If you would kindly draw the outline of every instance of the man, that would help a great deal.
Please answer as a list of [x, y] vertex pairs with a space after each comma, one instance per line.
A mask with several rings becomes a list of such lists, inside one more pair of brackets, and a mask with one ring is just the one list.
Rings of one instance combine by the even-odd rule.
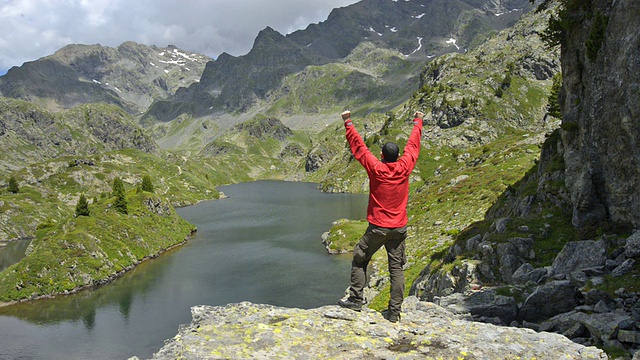
[[366, 170], [370, 181], [370, 190], [367, 214], [368, 228], [354, 248], [351, 272], [351, 281], [348, 298], [339, 300], [339, 305], [353, 310], [360, 311], [364, 302], [363, 290], [367, 280], [366, 269], [372, 257], [378, 249], [384, 245], [387, 252], [391, 286], [391, 295], [385, 317], [392, 322], [399, 322], [404, 293], [404, 283], [403, 266], [406, 262], [405, 245], [407, 217], [406, 207], [408, 202], [409, 178], [418, 158], [424, 113], [418, 111], [414, 115], [414, 126], [406, 145], [402, 157], [398, 158], [399, 147], [391, 142], [385, 144], [382, 149], [381, 160], [377, 159], [369, 150], [353, 125], [350, 111], [346, 111], [341, 114], [346, 131], [346, 138], [354, 156]]

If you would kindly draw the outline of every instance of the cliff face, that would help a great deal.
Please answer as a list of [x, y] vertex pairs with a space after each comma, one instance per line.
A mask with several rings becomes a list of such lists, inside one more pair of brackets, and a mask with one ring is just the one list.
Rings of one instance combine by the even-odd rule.
[[[563, 92], [560, 100], [563, 112], [562, 140], [566, 167], [566, 183], [573, 205], [573, 224], [579, 228], [605, 220], [632, 225], [637, 228], [640, 224], [640, 196], [637, 191], [640, 185], [640, 81], [640, 2], [629, 0], [616, 1], [594, 0], [569, 9], [569, 17], [573, 22], [567, 29], [562, 41]], [[598, 36], [598, 27], [605, 28]]]

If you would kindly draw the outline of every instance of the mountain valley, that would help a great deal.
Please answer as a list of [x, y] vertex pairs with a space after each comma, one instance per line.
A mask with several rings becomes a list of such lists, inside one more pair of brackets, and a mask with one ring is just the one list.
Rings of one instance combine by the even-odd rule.
[[[636, 143], [637, 85], [637, 19], [625, 15], [638, 10], [638, 5], [594, 0], [581, 6], [566, 0], [533, 4], [527, 0], [386, 1], [365, 0], [331, 12], [327, 20], [284, 36], [269, 27], [258, 34], [251, 52], [238, 58], [224, 53], [215, 59], [172, 47], [161, 48], [127, 42], [114, 49], [97, 45], [70, 45], [49, 56], [12, 69], [0, 79], [0, 243], [32, 238], [25, 259], [0, 273], [0, 302], [7, 303], [68, 293], [109, 281], [141, 261], [182, 243], [194, 229], [178, 217], [173, 208], [222, 197], [216, 186], [262, 179], [315, 182], [323, 192], [367, 193], [369, 180], [346, 146], [339, 112], [350, 108], [356, 126], [372, 150], [387, 141], [406, 142], [411, 114], [418, 109], [427, 113], [419, 162], [411, 177], [406, 295], [438, 304], [457, 314], [470, 314], [473, 320], [561, 333], [578, 343], [630, 358], [640, 348], [640, 277], [635, 186], [638, 180]], [[367, 225], [360, 219], [338, 219], [322, 240], [331, 252], [349, 252]], [[389, 297], [385, 254], [377, 253], [367, 294], [370, 309], [383, 310]], [[597, 13], [607, 14], [609, 21], [603, 45], [592, 60], [585, 51]], [[549, 28], [569, 12], [575, 20], [564, 28], [560, 47], [549, 43]], [[114, 180], [123, 180], [130, 214], [117, 213]], [[73, 214], [82, 194], [88, 198], [91, 217]], [[628, 66], [623, 74], [601, 70], [618, 58], [617, 67]], [[558, 312], [536, 312], [550, 300], [558, 304]], [[140, 189], [145, 175], [153, 180], [153, 192]], [[10, 192], [10, 178], [18, 179], [19, 192]], [[555, 298], [561, 295], [575, 300], [567, 304]], [[67, 267], [56, 267], [61, 258]]]

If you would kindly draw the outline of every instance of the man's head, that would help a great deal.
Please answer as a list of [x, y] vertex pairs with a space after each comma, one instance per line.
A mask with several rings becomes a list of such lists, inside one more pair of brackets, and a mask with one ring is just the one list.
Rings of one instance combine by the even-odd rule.
[[392, 142], [387, 142], [382, 148], [382, 157], [384, 161], [389, 162], [394, 162], [398, 159], [399, 150], [398, 146], [394, 143]]

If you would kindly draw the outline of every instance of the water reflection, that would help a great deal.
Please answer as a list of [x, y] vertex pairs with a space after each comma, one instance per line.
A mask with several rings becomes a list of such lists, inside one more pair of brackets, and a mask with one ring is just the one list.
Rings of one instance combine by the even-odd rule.
[[19, 261], [23, 258], [28, 247], [32, 240], [18, 240], [7, 243], [5, 247], [0, 247], [0, 272]]
[[150, 260], [143, 262], [122, 277], [117, 279], [111, 284], [91, 289], [87, 289], [71, 295], [59, 296], [54, 299], [44, 299], [21, 303], [12, 306], [0, 308], [0, 315], [10, 315], [33, 324], [42, 325], [49, 325], [68, 321], [73, 322], [82, 321], [87, 329], [92, 329], [95, 325], [96, 312], [101, 308], [117, 305], [120, 313], [124, 320], [128, 319], [135, 296], [143, 296], [157, 283], [162, 280], [163, 275], [174, 260], [169, 254], [178, 250], [174, 248], [168, 252], [158, 261]]

